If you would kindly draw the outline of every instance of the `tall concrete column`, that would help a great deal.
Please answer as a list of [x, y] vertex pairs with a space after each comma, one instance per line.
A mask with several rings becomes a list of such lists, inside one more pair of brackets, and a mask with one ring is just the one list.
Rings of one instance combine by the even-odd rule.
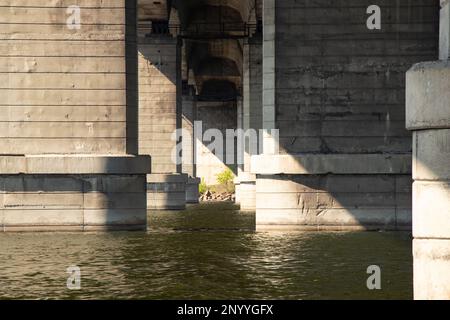
[[259, 35], [249, 39], [244, 43], [243, 56], [243, 97], [242, 120], [242, 128], [246, 134], [245, 139], [245, 145], [244, 164], [238, 174], [238, 181], [239, 191], [237, 197], [240, 201], [242, 211], [254, 211], [256, 208], [256, 175], [251, 173], [251, 157], [258, 154], [259, 130], [263, 128], [262, 109], [262, 84], [263, 80], [262, 75], [262, 44]]
[[440, 61], [420, 63], [407, 72], [407, 128], [413, 131], [414, 138], [413, 149], [413, 177], [414, 181], [413, 192], [414, 273], [414, 295], [416, 299], [450, 299], [450, 149], [450, 63], [449, 59], [450, 19], [450, 4], [448, 0], [441, 0]]
[[[0, 40], [0, 231], [39, 231], [146, 230], [146, 208], [145, 175], [150, 172], [150, 158], [137, 156], [136, 143], [137, 104], [136, 95], [136, 1], [114, 1], [114, 7], [107, 3], [83, 3], [80, 25], [67, 25], [67, 9], [54, 1], [40, 7], [30, 2], [8, 1], [1, 7], [0, 14], [3, 24]], [[28, 23], [31, 16], [33, 24]]]
[[148, 197], [147, 201], [149, 209], [158, 210], [183, 210], [186, 206], [186, 189], [187, 175], [181, 174], [181, 163], [177, 162], [174, 156], [174, 151], [181, 146], [174, 137], [175, 131], [181, 127], [181, 110], [182, 106], [181, 87], [181, 53], [179, 41], [169, 34], [150, 34], [145, 37], [139, 37], [138, 49], [139, 53], [139, 153], [152, 155], [152, 174], [147, 176]]
[[201, 178], [197, 178], [196, 161], [195, 153], [196, 151], [196, 141], [194, 135], [194, 127], [196, 119], [196, 98], [193, 93], [193, 88], [191, 88], [191, 94], [183, 94], [182, 101], [182, 124], [183, 132], [182, 151], [183, 165], [182, 172], [187, 174], [188, 176], [186, 187], [186, 202], [190, 204], [195, 204], [199, 203], [199, 186], [201, 182]]
[[[336, 10], [331, 10], [325, 5], [293, 0], [274, 1], [266, 0], [264, 4], [263, 71], [263, 129], [279, 129], [279, 138], [266, 131], [264, 142], [264, 154], [252, 157], [251, 172], [257, 174], [256, 193], [256, 222], [258, 228], [317, 230], [410, 230], [412, 225], [411, 154], [412, 137], [405, 127], [405, 107], [404, 79], [408, 66], [428, 56], [432, 59], [438, 50], [436, 38], [428, 32], [437, 26], [436, 14], [437, 3], [432, 1], [422, 4], [405, 0], [398, 0], [399, 6], [382, 5], [387, 17], [395, 17], [406, 9], [415, 20], [392, 19], [389, 26], [377, 31], [379, 37], [375, 37], [362, 18], [368, 6], [364, 1], [353, 4], [343, 1], [336, 4]], [[411, 24], [411, 28], [405, 28], [405, 23]]]
[[276, 74], [275, 70], [276, 52], [276, 0], [263, 0], [263, 72], [262, 117], [264, 134], [263, 139], [263, 149], [264, 154], [273, 154], [277, 148], [276, 142], [270, 131], [276, 128], [276, 113], [275, 109], [276, 97]]
[[[244, 173], [245, 171], [244, 164], [242, 163], [237, 165], [237, 176], [234, 180], [235, 188], [235, 202], [236, 204], [240, 204], [241, 198], [241, 187], [240, 178]], [[242, 99], [238, 99], [237, 104], [237, 127], [238, 131], [239, 129], [243, 130], [244, 128], [244, 118], [243, 103]], [[241, 147], [242, 149], [242, 141], [238, 142], [238, 148]]]

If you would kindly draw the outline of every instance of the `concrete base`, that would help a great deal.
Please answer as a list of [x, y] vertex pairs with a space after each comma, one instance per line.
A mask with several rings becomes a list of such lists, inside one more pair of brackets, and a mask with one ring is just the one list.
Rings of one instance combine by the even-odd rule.
[[[438, 61], [417, 64], [408, 71], [406, 96], [407, 104], [407, 128], [413, 131], [413, 177], [414, 181], [413, 203], [414, 265], [414, 293], [415, 299], [450, 299], [450, 234], [450, 104], [450, 61]], [[445, 7], [442, 11], [447, 17], [450, 9], [450, 3], [446, 2]]]
[[240, 181], [238, 177], [237, 176], [234, 180], [235, 190], [235, 203], [236, 205], [240, 205], [241, 197]]
[[189, 204], [198, 204], [199, 202], [200, 195], [199, 191], [199, 187], [202, 179], [198, 178], [188, 177], [186, 187], [186, 202]]
[[31, 156], [29, 157], [0, 157], [0, 185], [1, 189], [0, 198], [0, 230], [6, 232], [43, 231], [114, 231], [147, 230], [146, 205], [145, 172], [150, 170], [150, 157], [125, 157], [65, 156]]
[[336, 230], [411, 230], [412, 217], [411, 210], [411, 177], [407, 175], [274, 175], [270, 176], [258, 176], [256, 188], [256, 219], [258, 229], [273, 229]]
[[182, 210], [186, 209], [186, 186], [188, 178], [187, 174], [152, 174], [147, 176], [147, 208], [150, 210]]
[[258, 229], [268, 229], [340, 230], [412, 230], [412, 202], [411, 155], [349, 154], [334, 155], [322, 154], [301, 155], [257, 156], [252, 158], [252, 170], [257, 174], [256, 193], [256, 217]]
[[240, 198], [239, 199], [240, 207], [242, 211], [249, 211], [251, 212], [256, 210], [256, 175], [245, 173], [241, 173], [237, 179], [238, 184], [235, 186], [239, 186], [236, 190], [236, 199]]
[[414, 298], [417, 300], [450, 300], [450, 239], [414, 239]]

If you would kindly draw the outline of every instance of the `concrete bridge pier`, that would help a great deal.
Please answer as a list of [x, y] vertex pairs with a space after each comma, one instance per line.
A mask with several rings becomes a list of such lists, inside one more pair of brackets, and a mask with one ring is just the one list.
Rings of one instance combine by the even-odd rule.
[[187, 174], [181, 174], [183, 168], [174, 156], [176, 149], [182, 147], [177, 143], [181, 141], [173, 138], [176, 130], [182, 128], [181, 61], [181, 46], [180, 41], [169, 33], [167, 29], [162, 28], [152, 30], [146, 34], [140, 34], [138, 40], [139, 66], [139, 154], [152, 155], [152, 174], [147, 176], [147, 205], [150, 210], [183, 210], [186, 206], [186, 192]]
[[[377, 37], [366, 27], [365, 14], [369, 1], [361, 1], [355, 6], [341, 2], [338, 10], [331, 10], [325, 6], [315, 6], [304, 1], [287, 0], [283, 1], [265, 0], [263, 6], [263, 107], [264, 149], [262, 155], [252, 157], [251, 172], [257, 175], [256, 192], [256, 211], [257, 229], [348, 230], [410, 230], [412, 225], [411, 154], [411, 135], [405, 128], [405, 90], [404, 81], [406, 72], [411, 65], [422, 60], [424, 54], [433, 59], [437, 51], [437, 37], [429, 32], [437, 27], [436, 11], [438, 3], [432, 2], [423, 5], [402, 0], [398, 8], [385, 6], [393, 18], [407, 5], [408, 14], [418, 18], [413, 22], [422, 27], [406, 32], [402, 20], [391, 21], [391, 26], [377, 31]], [[361, 24], [349, 23], [349, 12], [355, 12], [355, 21], [361, 20]], [[321, 26], [317, 27], [318, 18]]]
[[196, 177], [197, 173], [196, 162], [196, 153], [197, 143], [194, 131], [194, 126], [197, 115], [196, 98], [194, 94], [195, 89], [188, 85], [187, 92], [183, 92], [182, 101], [182, 119], [183, 139], [182, 144], [183, 148], [182, 153], [182, 172], [188, 175], [186, 187], [186, 202], [189, 204], [198, 204], [200, 195], [199, 190], [201, 179]]
[[420, 63], [412, 67], [407, 74], [407, 128], [413, 131], [414, 138], [413, 147], [413, 177], [414, 181], [413, 192], [414, 270], [414, 293], [415, 299], [450, 299], [450, 149], [450, 6], [449, 1], [441, 1], [440, 42], [440, 61]]
[[251, 157], [259, 153], [259, 143], [260, 139], [259, 134], [262, 127], [262, 84], [263, 80], [262, 75], [262, 44], [261, 33], [257, 32], [252, 37], [244, 40], [243, 51], [243, 91], [242, 108], [240, 116], [238, 128], [243, 129], [246, 135], [244, 138], [244, 163], [240, 167], [238, 171], [238, 176], [236, 180], [236, 198], [239, 202], [243, 211], [255, 211], [256, 207], [256, 175], [251, 173]]
[[[0, 231], [81, 231], [104, 230], [145, 230], [147, 226], [145, 176], [150, 170], [151, 164], [149, 156], [137, 156], [136, 41], [136, 1], [115, 1], [113, 7], [108, 3], [84, 2], [83, 17], [89, 17], [87, 24], [82, 18], [80, 28], [68, 28], [66, 10], [53, 1], [39, 7], [29, 2], [8, 1], [3, 3], [1, 18], [4, 25], [0, 35], [0, 161]], [[32, 25], [19, 22], [29, 21], [30, 17], [34, 20]]]

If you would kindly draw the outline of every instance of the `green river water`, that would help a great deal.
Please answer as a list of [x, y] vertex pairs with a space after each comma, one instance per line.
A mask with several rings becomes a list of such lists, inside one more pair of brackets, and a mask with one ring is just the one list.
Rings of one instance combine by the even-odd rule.
[[[254, 232], [254, 214], [238, 212], [234, 206], [226, 204], [213, 204], [190, 207], [186, 212], [169, 212], [149, 213], [149, 231], [133, 233], [101, 233], [83, 234], [69, 233], [0, 234], [0, 299], [282, 299], [412, 299], [412, 272], [411, 235], [406, 233], [356, 232], [352, 233], [276, 232]], [[382, 290], [367, 290], [366, 281], [369, 276], [366, 272], [369, 265], [379, 265], [382, 271]], [[81, 290], [73, 291], [67, 289], [67, 268], [73, 264], [81, 268]]]

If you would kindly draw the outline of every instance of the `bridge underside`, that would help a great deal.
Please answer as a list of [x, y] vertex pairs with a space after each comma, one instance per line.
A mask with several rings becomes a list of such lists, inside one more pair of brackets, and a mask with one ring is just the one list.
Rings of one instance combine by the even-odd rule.
[[[237, 198], [243, 210], [256, 210], [257, 228], [324, 230], [410, 230], [412, 223], [411, 135], [405, 128], [405, 72], [416, 62], [437, 59], [439, 27], [438, 4], [412, 4], [405, 2], [401, 6], [385, 5], [382, 30], [370, 31], [366, 25], [368, 1], [362, 1], [356, 5], [339, 2], [339, 7], [318, 6], [300, 1], [263, 1], [221, 1], [173, 1], [171, 6], [141, 1], [139, 38], [140, 66], [140, 77], [148, 78], [150, 73], [168, 80], [163, 86], [157, 81], [140, 81], [140, 128], [140, 153], [153, 155], [153, 172], [167, 174], [186, 174], [203, 179], [209, 184], [214, 184], [218, 173], [229, 167], [236, 175]], [[226, 129], [265, 130], [263, 148], [254, 151], [247, 142], [243, 165], [230, 165], [207, 148], [207, 141], [191, 139], [195, 121], [202, 121], [202, 130], [218, 129], [225, 135]], [[183, 142], [184, 165], [177, 167], [169, 156], [177, 142], [170, 139], [175, 128], [184, 128], [188, 133]], [[161, 118], [174, 120], [167, 124], [155, 120]], [[271, 135], [270, 129], [279, 129], [278, 136]], [[225, 155], [234, 151], [224, 150]]]
[[[10, 5], [15, 15], [2, 13], [8, 25], [1, 46], [3, 127], [2, 152], [7, 160], [10, 155], [38, 156], [53, 157], [45, 174], [54, 176], [51, 163], [65, 157], [80, 158], [90, 157], [106, 165], [95, 170], [65, 167], [64, 174], [109, 174], [108, 160], [125, 165], [111, 174], [129, 174], [139, 180], [147, 174], [147, 201], [118, 204], [100, 187], [98, 203], [88, 206], [83, 202], [66, 207], [79, 217], [83, 210], [102, 210], [104, 215], [117, 209], [141, 210], [138, 221], [145, 219], [142, 209], [184, 209], [187, 202], [197, 202], [197, 186], [202, 178], [207, 184], [215, 184], [219, 173], [229, 169], [236, 175], [237, 198], [243, 210], [256, 210], [258, 228], [336, 229], [375, 229], [402, 230], [411, 228], [411, 165], [412, 137], [405, 127], [405, 72], [416, 62], [437, 59], [439, 27], [438, 4], [411, 4], [407, 1], [401, 6], [385, 5], [382, 30], [367, 30], [366, 0], [356, 6], [340, 2], [338, 7], [317, 6], [305, 1], [220, 0], [150, 1], [115, 1], [89, 4], [83, 1], [80, 29], [66, 27], [66, 9], [59, 4], [36, 8]], [[212, 129], [225, 136], [229, 129], [262, 130], [260, 148], [253, 148], [247, 138], [242, 164], [236, 162], [239, 143], [225, 144], [221, 154], [208, 147], [215, 139], [197, 135]], [[59, 210], [53, 192], [49, 186], [49, 201], [36, 202], [23, 185], [20, 191], [25, 195], [6, 203], [2, 212], [18, 209], [26, 215], [37, 210]], [[4, 171], [5, 177], [13, 173], [35, 176], [37, 172], [27, 168], [24, 172]], [[35, 29], [21, 23], [26, 15], [32, 16]], [[137, 172], [128, 161], [145, 161]], [[174, 134], [177, 129], [183, 129], [182, 137]], [[10, 187], [4, 186], [3, 191], [8, 196]], [[180, 156], [181, 162], [174, 161], [174, 154]], [[152, 157], [151, 174], [148, 156]]]
[[[51, 230], [145, 230], [147, 210], [184, 209], [187, 202], [197, 202], [199, 179], [213, 185], [218, 174], [229, 168], [236, 176], [237, 197], [243, 210], [256, 210], [257, 228], [317, 230], [410, 230], [412, 223], [412, 170], [416, 181], [413, 193], [418, 200], [415, 213], [416, 252], [419, 289], [436, 293], [431, 287], [442, 283], [428, 273], [430, 264], [440, 270], [448, 267], [448, 228], [449, 171], [448, 76], [450, 4], [443, 0], [440, 16], [438, 1], [382, 1], [382, 29], [370, 30], [367, 26], [369, 0], [335, 0], [330, 8], [326, 1], [272, 0], [175, 0], [171, 1], [77, 0], [81, 15], [80, 26], [67, 24], [68, 14], [77, 15], [76, 8], [69, 12], [62, 1], [44, 2], [39, 6], [0, 0], [0, 16], [4, 26], [0, 32], [0, 222], [2, 231]], [[261, 147], [254, 149], [247, 140], [244, 144], [244, 161], [231, 163], [225, 159], [236, 159], [239, 141], [229, 144], [220, 155], [207, 147], [214, 139], [203, 139], [195, 134], [210, 129], [225, 135], [228, 129], [262, 130]], [[410, 71], [409, 108], [408, 128], [415, 131], [414, 138], [405, 128], [405, 74], [414, 63], [437, 59], [439, 50], [441, 62]], [[423, 205], [424, 194], [437, 196], [432, 212]], [[426, 105], [432, 105], [437, 118], [420, 118]], [[449, 297], [448, 284], [437, 295]], [[182, 136], [173, 135], [176, 129], [183, 129]], [[426, 158], [430, 154], [436, 154], [436, 160]], [[183, 162], [173, 161], [178, 155]]]

